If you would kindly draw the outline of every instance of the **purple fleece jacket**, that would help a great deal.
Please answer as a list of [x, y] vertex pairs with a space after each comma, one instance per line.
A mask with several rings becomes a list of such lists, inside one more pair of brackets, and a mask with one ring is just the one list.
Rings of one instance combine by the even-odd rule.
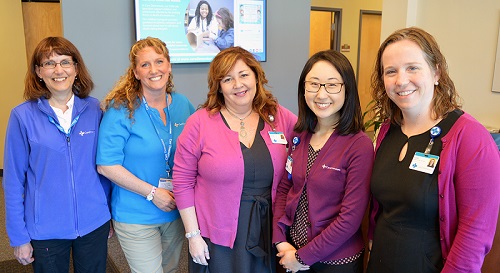
[[297, 251], [302, 261], [309, 265], [322, 261], [330, 261], [353, 256], [364, 248], [364, 244], [360, 226], [368, 204], [369, 196], [369, 184], [373, 162], [373, 144], [369, 137], [363, 132], [347, 135], [340, 135], [334, 132], [322, 148], [310, 170], [308, 178], [305, 177], [308, 158], [308, 147], [312, 134], [305, 132], [298, 135], [300, 142], [292, 152], [293, 164], [291, 181], [285, 173], [278, 187], [273, 225], [273, 243], [286, 241], [287, 229], [294, 221], [295, 214], [303, 188], [307, 184], [309, 219], [311, 225], [307, 227], [307, 234], [309, 243]]

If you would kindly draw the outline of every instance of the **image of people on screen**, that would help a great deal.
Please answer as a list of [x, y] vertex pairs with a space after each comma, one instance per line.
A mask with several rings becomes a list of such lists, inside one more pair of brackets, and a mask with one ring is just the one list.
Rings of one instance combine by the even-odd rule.
[[220, 51], [218, 47], [214, 44], [214, 40], [218, 38], [218, 34], [219, 26], [212, 8], [208, 1], [202, 0], [197, 3], [195, 9], [190, 9], [190, 6], [194, 6], [196, 2], [190, 4], [187, 9], [188, 14], [193, 14], [189, 16], [190, 20], [186, 32], [186, 39], [193, 50], [198, 53], [216, 53]]
[[208, 38], [212, 35], [218, 36], [218, 26], [217, 21], [214, 16], [212, 9], [208, 1], [202, 0], [197, 5], [194, 16], [191, 20], [188, 26], [187, 32], [201, 33], [204, 38]]
[[234, 23], [233, 14], [227, 8], [223, 7], [218, 10], [215, 15], [217, 22], [219, 27], [218, 36], [213, 40], [216, 46], [221, 50], [234, 46]]
[[259, 4], [241, 4], [239, 10], [239, 22], [242, 24], [261, 24], [262, 22], [262, 16], [261, 5]]

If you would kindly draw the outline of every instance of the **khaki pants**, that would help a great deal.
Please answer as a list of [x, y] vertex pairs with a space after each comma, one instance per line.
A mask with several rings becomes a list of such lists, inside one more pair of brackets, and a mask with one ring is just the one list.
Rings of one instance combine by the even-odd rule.
[[184, 227], [180, 218], [172, 222], [161, 224], [144, 225], [140, 224], [130, 224], [113, 221], [115, 232], [128, 262], [132, 272], [143, 273], [175, 273], [177, 270], [184, 240]]

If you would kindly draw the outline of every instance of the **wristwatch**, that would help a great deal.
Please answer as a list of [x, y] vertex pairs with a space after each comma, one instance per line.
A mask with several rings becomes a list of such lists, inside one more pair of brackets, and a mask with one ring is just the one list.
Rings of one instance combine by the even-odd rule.
[[150, 193], [146, 196], [146, 200], [148, 201], [152, 201], [154, 197], [157, 187], [153, 186], [153, 187]]

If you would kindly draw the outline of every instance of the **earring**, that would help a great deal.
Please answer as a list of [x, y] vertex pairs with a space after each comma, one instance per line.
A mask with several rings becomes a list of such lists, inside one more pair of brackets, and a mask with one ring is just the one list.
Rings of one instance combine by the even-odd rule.
[[434, 84], [435, 86], [439, 85], [439, 82], [437, 80]]
[[42, 82], [44, 80], [41, 78], [39, 78], [39, 81]]

